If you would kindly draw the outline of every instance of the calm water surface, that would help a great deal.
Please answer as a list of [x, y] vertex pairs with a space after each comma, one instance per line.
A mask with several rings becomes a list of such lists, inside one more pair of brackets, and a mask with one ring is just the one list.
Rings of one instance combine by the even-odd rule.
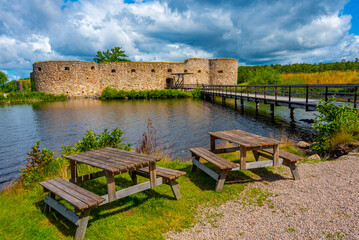
[[6, 104], [0, 105], [0, 186], [3, 186], [18, 175], [19, 170], [26, 161], [27, 155], [35, 141], [41, 141], [41, 146], [60, 152], [61, 146], [72, 145], [83, 137], [86, 131], [90, 129], [99, 134], [104, 128], [112, 129], [117, 127], [124, 131], [123, 140], [135, 146], [146, 129], [146, 119], [151, 118], [157, 132], [157, 142], [161, 151], [173, 158], [190, 159], [188, 148], [201, 146], [209, 148], [209, 137], [207, 132], [213, 131], [239, 129], [257, 134], [279, 138], [283, 135], [296, 139], [309, 139], [312, 135], [312, 127], [308, 124], [297, 120], [304, 118], [313, 118], [312, 114], [296, 108], [296, 121], [292, 122], [289, 117], [289, 109], [284, 107], [276, 107], [274, 123], [269, 117], [269, 106], [261, 105], [260, 111], [256, 115], [254, 103], [246, 102], [244, 112], [236, 111], [230, 107], [225, 108], [220, 105], [202, 101], [195, 101], [190, 99], [176, 100], [152, 100], [114, 101], [108, 102], [91, 99], [78, 99], [62, 102], [21, 104], [14, 105]]

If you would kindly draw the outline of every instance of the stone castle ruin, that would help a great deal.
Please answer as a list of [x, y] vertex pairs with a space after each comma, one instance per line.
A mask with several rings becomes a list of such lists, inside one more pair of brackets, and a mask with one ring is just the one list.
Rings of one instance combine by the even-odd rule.
[[65, 94], [71, 97], [82, 97], [99, 96], [104, 88], [109, 86], [114, 88], [126, 90], [144, 90], [169, 88], [173, 87], [177, 79], [175, 73], [191, 73], [184, 76], [184, 84], [216, 84], [235, 85], [237, 81], [238, 67], [238, 60], [234, 59], [211, 59], [189, 58], [182, 63], [160, 62], [110, 62], [98, 64], [94, 62], [74, 61], [47, 61], [34, 63], [31, 76], [35, 83], [37, 90], [45, 93], [58, 94]]

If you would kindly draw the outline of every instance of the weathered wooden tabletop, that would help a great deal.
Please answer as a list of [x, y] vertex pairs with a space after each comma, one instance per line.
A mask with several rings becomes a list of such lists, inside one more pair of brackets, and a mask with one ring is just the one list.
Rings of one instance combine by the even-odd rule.
[[269, 146], [277, 144], [277, 145], [280, 144], [280, 141], [273, 139], [254, 134], [239, 130], [230, 130], [228, 131], [224, 131], [210, 132], [208, 133], [209, 135], [214, 137], [214, 138], [226, 140], [232, 143], [238, 144], [239, 146], [243, 146], [248, 148], [251, 147], [260, 147]]
[[[156, 186], [156, 170], [155, 163], [162, 159], [158, 157], [131, 152], [108, 147], [67, 156], [65, 157], [70, 160], [71, 174], [71, 180], [69, 181], [76, 183], [93, 179], [102, 176], [106, 176], [108, 193], [108, 202], [116, 200], [116, 193], [114, 175], [137, 170], [145, 167], [149, 167], [151, 188]], [[78, 176], [77, 169], [77, 164], [79, 163], [85, 164], [104, 170], [102, 171], [82, 176]]]
[[[240, 169], [246, 169], [246, 151], [252, 150], [255, 157], [257, 161], [259, 158], [257, 150], [268, 148], [273, 148], [273, 166], [278, 166], [279, 158], [279, 147], [280, 141], [273, 139], [254, 134], [239, 130], [228, 130], [230, 131], [225, 131], [209, 132], [210, 137], [211, 137], [210, 141], [211, 151], [215, 153], [233, 152], [234, 151], [240, 150], [240, 159], [241, 157]], [[222, 149], [216, 149], [216, 145], [215, 140], [217, 139], [221, 139], [238, 145], [238, 147]]]

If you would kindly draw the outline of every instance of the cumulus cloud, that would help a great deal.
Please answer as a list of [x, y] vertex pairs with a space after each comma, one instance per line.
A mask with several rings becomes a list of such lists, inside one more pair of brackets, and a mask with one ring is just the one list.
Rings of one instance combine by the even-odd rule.
[[133, 61], [181, 61], [191, 57], [213, 58], [218, 57], [231, 57], [239, 59], [240, 65], [274, 63], [313, 62], [338, 61], [343, 58], [352, 59], [358, 56], [359, 41], [357, 36], [348, 33], [351, 27], [351, 16], [339, 14], [348, 1], [305, 0], [301, 1], [291, 0], [255, 0], [251, 1], [241, 0], [174, 0], [132, 1], [94, 0], [90, 1], [40, 0], [16, 0], [9, 3], [5, 0], [0, 0], [0, 68], [19, 72], [30, 72], [33, 62], [45, 60], [92, 60], [97, 50], [104, 50], [120, 45]]

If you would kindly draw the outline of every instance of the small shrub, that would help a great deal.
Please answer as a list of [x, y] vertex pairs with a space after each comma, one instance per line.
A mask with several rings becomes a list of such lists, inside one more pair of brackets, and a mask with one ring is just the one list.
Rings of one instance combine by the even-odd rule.
[[193, 98], [198, 99], [202, 99], [203, 97], [203, 93], [201, 88], [199, 87], [194, 88], [191, 92], [193, 97]]
[[75, 152], [83, 152], [97, 149], [107, 147], [111, 147], [126, 150], [130, 150], [130, 144], [123, 144], [122, 142], [123, 138], [121, 138], [121, 137], [123, 133], [120, 129], [114, 128], [111, 133], [106, 129], [101, 133], [99, 134], [95, 134], [92, 130], [88, 130], [85, 135], [85, 137], [76, 144], [75, 145]]
[[25, 185], [31, 184], [32, 183], [37, 182], [40, 180], [44, 177], [44, 170], [48, 165], [50, 162], [54, 160], [53, 155], [54, 157], [54, 151], [51, 151], [45, 148], [41, 151], [40, 148], [40, 141], [38, 141], [33, 145], [31, 149], [33, 150], [26, 154], [30, 157], [26, 158], [27, 159], [27, 163], [25, 167], [22, 167], [20, 175], [19, 181]]
[[344, 141], [348, 141], [351, 137], [349, 136], [354, 136], [358, 128], [359, 122], [359, 112], [350, 105], [344, 105], [338, 106], [334, 104], [336, 100], [334, 97], [333, 99], [326, 102], [321, 100], [317, 106], [318, 114], [315, 114], [315, 118], [313, 126], [316, 135], [315, 139], [316, 143], [312, 147], [312, 149], [323, 156], [327, 154], [334, 148], [336, 144], [341, 143]]

